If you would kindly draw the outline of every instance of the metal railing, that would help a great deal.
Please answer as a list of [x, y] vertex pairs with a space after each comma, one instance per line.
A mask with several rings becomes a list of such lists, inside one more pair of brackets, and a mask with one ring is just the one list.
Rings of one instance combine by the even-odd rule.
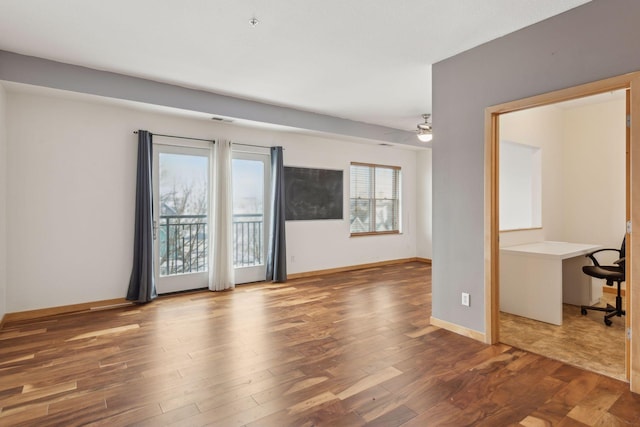
[[163, 276], [208, 271], [208, 227], [206, 215], [162, 215], [160, 219], [158, 232], [160, 253], [160, 274]]
[[[208, 227], [206, 215], [161, 215], [158, 233], [160, 253], [160, 275], [164, 276], [208, 271]], [[238, 214], [233, 216], [233, 257], [234, 267], [246, 267], [264, 264], [263, 214]]]
[[263, 214], [237, 214], [233, 216], [233, 251], [234, 267], [246, 267], [264, 264], [263, 237]]

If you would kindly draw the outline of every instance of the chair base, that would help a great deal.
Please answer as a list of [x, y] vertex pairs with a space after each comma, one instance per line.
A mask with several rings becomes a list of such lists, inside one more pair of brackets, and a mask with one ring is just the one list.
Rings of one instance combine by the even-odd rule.
[[627, 314], [622, 308], [622, 299], [620, 295], [616, 295], [616, 305], [615, 307], [609, 304], [605, 307], [581, 306], [581, 314], [586, 315], [588, 310], [601, 311], [607, 313], [604, 317], [604, 323], [608, 326], [612, 325], [611, 317], [617, 316], [620, 317]]

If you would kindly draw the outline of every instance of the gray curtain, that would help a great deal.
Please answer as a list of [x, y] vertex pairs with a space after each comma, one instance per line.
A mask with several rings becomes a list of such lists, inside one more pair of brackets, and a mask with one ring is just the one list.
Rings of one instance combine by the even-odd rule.
[[126, 299], [140, 303], [149, 302], [157, 297], [154, 273], [153, 211], [152, 190], [152, 134], [147, 131], [138, 130], [138, 151], [135, 220], [133, 266]]
[[271, 210], [269, 246], [268, 250], [266, 274], [266, 281], [283, 282], [287, 281], [286, 262], [285, 216], [285, 195], [284, 178], [283, 151], [282, 147], [271, 147]]

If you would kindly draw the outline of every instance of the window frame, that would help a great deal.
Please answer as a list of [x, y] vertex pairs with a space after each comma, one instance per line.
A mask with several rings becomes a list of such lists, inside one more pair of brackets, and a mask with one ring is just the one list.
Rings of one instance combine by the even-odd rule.
[[[368, 201], [374, 214], [373, 224], [369, 226], [370, 230], [363, 232], [356, 232], [352, 231], [352, 225], [351, 220], [349, 224], [350, 232], [350, 237], [354, 237], [378, 235], [402, 234], [402, 178], [401, 167], [397, 166], [358, 162], [350, 162], [350, 173], [349, 214], [351, 218], [352, 214], [353, 201], [364, 200]], [[376, 169], [384, 169], [393, 170], [396, 174], [394, 193], [397, 194], [397, 198], [379, 200], [390, 200], [397, 203], [397, 218], [396, 220], [397, 228], [393, 230], [375, 231], [376, 223], [375, 219], [376, 205], [378, 198], [375, 197], [376, 190], [375, 175]], [[358, 167], [369, 167], [372, 171], [373, 181], [372, 185], [373, 187], [372, 198], [358, 198], [352, 197], [351, 187], [353, 183], [354, 176], [351, 169], [355, 166]], [[370, 231], [373, 226], [374, 230]]]

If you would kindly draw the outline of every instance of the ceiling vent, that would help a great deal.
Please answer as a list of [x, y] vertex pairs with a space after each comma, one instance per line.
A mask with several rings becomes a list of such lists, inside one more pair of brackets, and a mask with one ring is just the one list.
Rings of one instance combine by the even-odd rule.
[[211, 120], [219, 122], [228, 123], [232, 123], [233, 121], [232, 119], [224, 118], [223, 117], [213, 116], [211, 119]]

